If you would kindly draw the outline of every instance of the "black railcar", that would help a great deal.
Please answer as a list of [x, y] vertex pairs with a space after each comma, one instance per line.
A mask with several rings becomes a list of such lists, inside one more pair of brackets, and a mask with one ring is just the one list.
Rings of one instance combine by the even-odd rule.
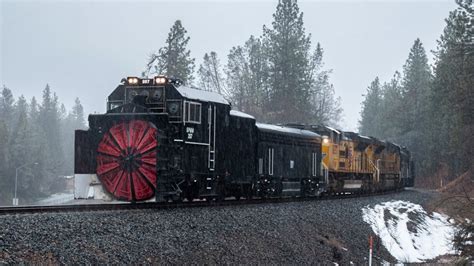
[[[218, 163], [225, 160], [226, 133], [229, 122], [230, 105], [221, 95], [184, 86], [179, 81], [160, 76], [155, 79], [147, 79], [129, 78], [108, 96], [107, 113], [98, 115], [89, 115], [89, 131], [76, 131], [76, 173], [89, 174], [96, 174], [108, 193], [117, 198], [130, 201], [146, 200], [156, 194], [157, 200], [162, 200], [201, 197], [216, 196], [222, 188], [219, 185], [228, 171], [223, 163]], [[143, 146], [148, 138], [150, 142]]]
[[320, 182], [321, 170], [321, 137], [317, 134], [310, 131], [275, 125], [257, 123], [258, 138], [257, 157], [257, 167], [259, 179], [257, 181], [257, 191], [260, 196], [298, 195], [305, 196], [316, 195], [323, 186]]

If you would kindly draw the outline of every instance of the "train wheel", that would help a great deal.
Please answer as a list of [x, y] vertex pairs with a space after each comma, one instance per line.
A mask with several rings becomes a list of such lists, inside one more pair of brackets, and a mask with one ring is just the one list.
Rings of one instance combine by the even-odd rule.
[[192, 202], [194, 199], [193, 195], [191, 193], [187, 193], [186, 196], [186, 198], [188, 202]]
[[96, 171], [99, 178], [106, 190], [118, 199], [130, 201], [140, 201], [148, 199], [154, 195], [156, 188], [156, 180], [157, 176], [156, 167], [156, 147], [159, 145], [156, 138], [157, 130], [152, 123], [140, 120], [133, 120], [113, 125], [104, 135], [98, 146], [97, 165]]

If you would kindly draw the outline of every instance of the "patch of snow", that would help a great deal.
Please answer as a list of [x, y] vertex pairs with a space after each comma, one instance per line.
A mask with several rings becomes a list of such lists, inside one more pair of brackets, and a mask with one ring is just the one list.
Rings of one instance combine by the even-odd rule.
[[303, 130], [294, 128], [281, 126], [277, 125], [258, 123], [256, 123], [257, 128], [263, 130], [271, 131], [275, 131], [284, 133], [288, 133], [300, 135], [309, 137], [320, 138], [320, 135], [313, 132], [307, 130]]
[[45, 199], [41, 200], [36, 203], [39, 205], [56, 205], [66, 203], [74, 200], [74, 194], [72, 193], [57, 193], [55, 194], [54, 194]]
[[338, 134], [342, 133], [338, 130], [336, 130], [336, 129], [329, 126], [325, 126], [326, 128]]
[[229, 104], [229, 103], [223, 96], [223, 95], [213, 92], [209, 91], [201, 90], [182, 85], [177, 87], [176, 86], [177, 91], [184, 97], [191, 99], [199, 100], [209, 102], [213, 102], [225, 104]]
[[374, 207], [367, 206], [362, 209], [364, 221], [369, 224], [381, 240], [386, 249], [400, 262], [421, 262], [445, 254], [454, 254], [455, 251], [452, 245], [452, 240], [457, 228], [450, 223], [448, 217], [439, 213], [434, 212], [430, 215], [425, 211], [421, 205], [416, 204], [406, 201], [391, 201], [375, 205]]
[[253, 116], [246, 113], [235, 110], [231, 110], [230, 113], [230, 115], [246, 118], [256, 119], [255, 118], [254, 116], [253, 118]]

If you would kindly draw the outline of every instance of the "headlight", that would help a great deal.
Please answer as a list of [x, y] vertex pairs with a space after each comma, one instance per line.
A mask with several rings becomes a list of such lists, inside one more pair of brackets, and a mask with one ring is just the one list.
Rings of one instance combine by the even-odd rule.
[[328, 136], [322, 136], [322, 140], [323, 144], [328, 144], [329, 143], [329, 139]]
[[128, 83], [132, 85], [134, 85], [138, 84], [138, 80], [139, 82], [138, 78], [134, 77], [128, 77], [127, 80]]
[[165, 84], [167, 81], [168, 80], [164, 77], [160, 76], [156, 77], [155, 78], [155, 84]]

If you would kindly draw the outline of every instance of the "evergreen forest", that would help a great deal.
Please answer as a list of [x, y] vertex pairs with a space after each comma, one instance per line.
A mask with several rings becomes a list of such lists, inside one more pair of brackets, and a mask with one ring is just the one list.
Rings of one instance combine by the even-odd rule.
[[[361, 134], [373, 136], [395, 142], [408, 147], [416, 161], [417, 182], [418, 186], [437, 188], [473, 168], [474, 164], [474, 25], [474, 6], [471, 0], [457, 0], [457, 8], [449, 13], [445, 27], [437, 43], [437, 49], [428, 54], [419, 38], [414, 41], [401, 71], [397, 71], [390, 80], [382, 81], [377, 77], [369, 84], [362, 106], [359, 130]], [[434, 55], [434, 63], [430, 65], [427, 58]]]

